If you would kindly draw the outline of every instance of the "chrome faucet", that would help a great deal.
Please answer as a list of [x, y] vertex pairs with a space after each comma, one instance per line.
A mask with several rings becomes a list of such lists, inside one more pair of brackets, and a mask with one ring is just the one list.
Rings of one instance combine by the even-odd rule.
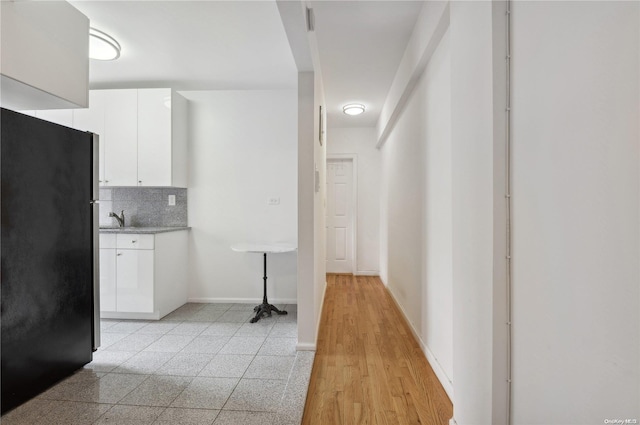
[[119, 227], [125, 227], [125, 219], [124, 212], [122, 209], [120, 216], [119, 216], [113, 212], [111, 212], [107, 215], [110, 217], [111, 217], [115, 218], [118, 221]]

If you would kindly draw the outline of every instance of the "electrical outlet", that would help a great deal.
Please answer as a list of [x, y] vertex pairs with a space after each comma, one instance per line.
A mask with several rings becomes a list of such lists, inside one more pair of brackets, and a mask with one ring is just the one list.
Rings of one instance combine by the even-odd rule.
[[168, 205], [171, 206], [175, 206], [176, 204], [176, 199], [175, 195], [168, 195]]
[[268, 199], [268, 205], [278, 205], [280, 202], [280, 198], [278, 197], [273, 197]]

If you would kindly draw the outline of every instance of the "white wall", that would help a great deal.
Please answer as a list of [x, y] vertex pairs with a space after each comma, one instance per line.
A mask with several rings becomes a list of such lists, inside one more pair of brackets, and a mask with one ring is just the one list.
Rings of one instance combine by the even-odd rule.
[[328, 158], [335, 154], [356, 154], [358, 171], [356, 176], [358, 193], [357, 202], [357, 218], [356, 241], [357, 245], [355, 269], [357, 274], [379, 275], [379, 229], [380, 191], [380, 174], [381, 156], [379, 151], [375, 148], [376, 142], [376, 128], [370, 127], [368, 128], [329, 128], [327, 136], [327, 152]]
[[506, 380], [503, 372], [507, 370], [506, 361], [494, 363], [496, 357], [505, 358], [507, 347], [505, 341], [506, 321], [500, 322], [506, 304], [504, 250], [506, 244], [504, 214], [505, 187], [503, 178], [505, 166], [504, 147], [505, 126], [495, 125], [504, 119], [506, 81], [498, 79], [496, 73], [504, 71], [506, 50], [497, 48], [495, 37], [505, 37], [504, 2], [451, 2], [451, 69], [453, 204], [453, 226], [454, 384], [454, 417], [458, 424], [505, 424], [507, 415]]
[[411, 38], [408, 43], [397, 71], [382, 108], [377, 124], [378, 140], [379, 146], [386, 141], [387, 137], [392, 130], [396, 121], [401, 114], [404, 106], [410, 97], [418, 81], [421, 77], [428, 61], [439, 44], [441, 38], [449, 26], [449, 1], [430, 1], [424, 3], [413, 30]]
[[416, 94], [424, 101], [424, 116], [422, 120], [422, 126], [426, 140], [423, 159], [424, 163], [425, 180], [423, 204], [423, 230], [422, 239], [423, 247], [422, 330], [422, 338], [434, 359], [444, 371], [449, 382], [453, 379], [452, 304], [453, 275], [452, 256], [452, 175], [451, 124], [451, 100], [450, 51], [449, 36], [445, 35], [430, 60]]
[[[277, 4], [298, 71], [297, 111], [298, 175], [298, 336], [297, 350], [315, 350], [317, 334], [326, 285], [325, 262], [325, 188], [326, 143], [320, 144], [319, 139], [320, 128], [319, 109], [325, 102], [317, 45], [315, 34], [306, 30], [306, 3], [299, 0], [278, 0]], [[323, 122], [326, 131], [326, 113]], [[318, 182], [319, 191], [314, 190]]]
[[[378, 148], [382, 147], [393, 130], [407, 103], [412, 96], [416, 86], [422, 77], [427, 64], [431, 56], [439, 44], [442, 37], [449, 27], [449, 2], [443, 1], [430, 1], [424, 3], [397, 71], [384, 103], [376, 128]], [[388, 263], [387, 259], [390, 254], [388, 244], [390, 233], [389, 225], [391, 221], [387, 207], [390, 203], [389, 195], [390, 191], [388, 179], [381, 178], [380, 185], [380, 227], [379, 231], [380, 243], [380, 277], [383, 282], [388, 282]], [[383, 155], [382, 163], [384, 169], [386, 159]]]
[[[324, 202], [326, 190], [325, 177], [326, 142], [321, 146], [319, 142], [319, 106], [323, 103], [322, 84], [318, 75], [313, 72], [300, 72], [299, 76], [298, 93], [298, 141], [299, 145], [298, 166], [298, 188], [300, 201], [298, 209], [299, 247], [300, 251], [298, 277], [299, 281], [298, 302], [298, 339], [297, 350], [315, 350], [318, 329], [326, 284], [325, 257], [325, 221]], [[318, 190], [316, 192], [316, 178]]]
[[[189, 298], [198, 301], [221, 301], [254, 302], [262, 299], [262, 255], [233, 252], [230, 248], [231, 244], [256, 241], [297, 243], [297, 94], [295, 90], [275, 91], [194, 91], [181, 93], [190, 101], [189, 122], [189, 163], [188, 222], [191, 227], [189, 249]], [[268, 256], [268, 294], [270, 302], [291, 303], [297, 300], [297, 257], [295, 252]], [[280, 205], [268, 206], [268, 199], [274, 197], [280, 198]]]
[[[512, 2], [513, 172], [513, 343], [512, 424], [571, 424], [604, 423], [606, 419], [636, 419], [640, 417], [640, 89], [640, 5], [636, 2]], [[453, 388], [454, 421], [459, 424], [506, 424], [508, 420], [506, 278], [506, 157], [505, 2], [450, 2], [449, 29], [451, 60], [451, 128], [453, 292]], [[400, 240], [413, 250], [421, 248], [402, 222], [408, 221], [416, 232], [424, 232], [416, 210], [399, 211], [395, 204], [410, 205], [409, 185], [422, 186], [417, 144], [405, 144], [406, 151], [390, 147], [393, 142], [410, 140], [420, 133], [422, 124], [412, 117], [414, 99], [402, 102], [423, 56], [419, 50], [404, 55], [410, 66], [401, 65], [378, 133], [383, 146], [381, 193], [381, 275], [395, 293], [409, 320], [424, 306], [409, 297], [417, 291], [414, 283], [398, 285], [397, 281], [416, 277], [419, 258], [411, 251], [401, 259], [393, 259]], [[422, 13], [413, 34], [430, 34], [427, 20]], [[429, 196], [426, 187], [413, 189], [414, 197]], [[423, 38], [421, 44], [427, 54], [430, 40]]]
[[640, 173], [639, 90], [639, 2], [513, 2], [513, 97], [514, 305], [514, 424], [598, 424], [607, 419], [640, 419], [640, 240], [639, 177]]
[[315, 85], [313, 72], [301, 72], [298, 76], [298, 217], [298, 287], [298, 348], [315, 349], [316, 339], [316, 328], [318, 321], [317, 312], [319, 301], [315, 299], [316, 290], [315, 273], [315, 228], [314, 224], [315, 180], [314, 161], [315, 149], [314, 145], [316, 136], [314, 123], [315, 117], [315, 105], [314, 101]]
[[[506, 245], [504, 234], [504, 113], [506, 81], [496, 69], [504, 70], [504, 2], [452, 2], [445, 5], [428, 2], [423, 9], [389, 95], [378, 127], [379, 141], [383, 146], [381, 193], [381, 276], [401, 305], [408, 320], [416, 328], [416, 316], [421, 320], [418, 334], [425, 343], [427, 358], [453, 400], [455, 421], [460, 424], [506, 424], [506, 351], [504, 250]], [[451, 204], [447, 210], [439, 206], [448, 198]], [[400, 140], [404, 142], [402, 149], [391, 146]], [[436, 251], [443, 246], [447, 252]]]
[[[314, 169], [318, 171], [317, 178], [317, 185], [318, 191], [314, 191], [314, 306], [314, 322], [315, 326], [314, 339], [314, 346], [317, 338], [326, 287], [326, 175], [326, 140], [321, 145], [319, 141], [320, 131], [326, 134], [326, 109], [322, 78], [320, 72], [314, 72], [314, 133], [312, 144], [314, 148]], [[320, 126], [319, 111], [321, 105], [324, 105], [323, 109], [322, 130]]]
[[382, 148], [382, 176], [386, 202], [382, 207], [385, 211], [383, 224], [389, 231], [384, 241], [386, 256], [380, 260], [386, 264], [387, 274], [384, 279], [420, 340], [423, 350], [448, 393], [453, 395], [452, 288], [452, 171], [451, 167], [450, 60], [449, 37], [444, 35]]

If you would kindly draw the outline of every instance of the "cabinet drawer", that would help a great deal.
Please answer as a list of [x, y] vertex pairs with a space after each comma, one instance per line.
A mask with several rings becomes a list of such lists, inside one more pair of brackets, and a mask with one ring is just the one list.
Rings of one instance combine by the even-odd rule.
[[117, 234], [117, 249], [154, 249], [154, 235], [150, 234]]
[[99, 247], [100, 249], [104, 248], [108, 248], [115, 249], [116, 247], [116, 234], [100, 234], [99, 237]]

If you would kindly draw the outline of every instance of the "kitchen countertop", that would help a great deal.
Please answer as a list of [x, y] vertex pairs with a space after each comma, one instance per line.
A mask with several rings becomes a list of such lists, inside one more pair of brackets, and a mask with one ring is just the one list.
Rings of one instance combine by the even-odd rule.
[[192, 227], [126, 227], [122, 228], [118, 227], [100, 227], [99, 230], [100, 233], [115, 233], [138, 234], [152, 234], [168, 232], [184, 230], [188, 230]]

